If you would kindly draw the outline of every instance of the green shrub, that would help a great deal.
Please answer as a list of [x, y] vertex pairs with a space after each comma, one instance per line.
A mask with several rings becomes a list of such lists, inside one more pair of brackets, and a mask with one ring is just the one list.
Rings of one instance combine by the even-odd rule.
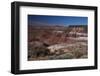
[[48, 56], [48, 60], [49, 59], [51, 60], [56, 59], [56, 55], [52, 55], [54, 56]]
[[83, 55], [83, 56], [80, 57], [82, 58], [88, 58], [87, 55]]
[[84, 54], [81, 49], [77, 48], [73, 50], [72, 53], [75, 57], [75, 58], [79, 58]]
[[71, 53], [67, 53], [60, 55], [55, 58], [57, 59], [70, 59], [74, 58], [74, 55]]
[[70, 59], [74, 58], [74, 55], [70, 53], [64, 53], [66, 54], [56, 55], [50, 56], [47, 58], [53, 60], [56, 59]]

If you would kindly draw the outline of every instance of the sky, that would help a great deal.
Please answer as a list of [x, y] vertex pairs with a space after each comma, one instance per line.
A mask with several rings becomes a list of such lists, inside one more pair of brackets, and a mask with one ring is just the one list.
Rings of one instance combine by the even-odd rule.
[[49, 24], [53, 25], [51, 24], [56, 25], [62, 25], [66, 26], [71, 25], [87, 25], [88, 23], [88, 17], [84, 17], [74, 16], [51, 16], [47, 15], [49, 16], [45, 15], [28, 15], [28, 23], [31, 24], [38, 23], [45, 24]]

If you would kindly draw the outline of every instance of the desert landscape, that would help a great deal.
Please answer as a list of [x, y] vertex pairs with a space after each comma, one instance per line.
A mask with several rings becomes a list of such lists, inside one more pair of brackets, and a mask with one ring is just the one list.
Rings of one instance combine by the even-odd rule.
[[87, 25], [70, 25], [66, 26], [58, 25], [47, 25], [39, 24], [41, 25], [31, 24], [33, 25], [28, 25], [28, 61], [39, 60], [49, 60], [66, 59], [73, 59], [88, 58], [88, 45], [87, 41], [88, 35]]
[[28, 61], [45, 60], [50, 60], [67, 59], [83, 59], [88, 58], [88, 18], [86, 17], [70, 16], [64, 16], [42, 15], [28, 15], [28, 57]]

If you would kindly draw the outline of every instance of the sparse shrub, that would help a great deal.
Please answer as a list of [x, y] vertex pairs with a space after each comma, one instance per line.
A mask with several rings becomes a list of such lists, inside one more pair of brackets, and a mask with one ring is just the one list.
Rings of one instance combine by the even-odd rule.
[[73, 54], [69, 53], [65, 53], [65, 54], [60, 55], [55, 58], [57, 59], [72, 59], [74, 57]]
[[88, 58], [87, 55], [83, 55], [83, 56], [80, 57], [82, 58]]
[[35, 57], [46, 56], [50, 54], [50, 50], [45, 47], [34, 47], [30, 52], [29, 50], [29, 55], [33, 57]]
[[32, 56], [32, 50], [28, 50], [28, 58], [31, 58]]
[[84, 54], [81, 49], [77, 48], [73, 50], [72, 53], [75, 57], [76, 58], [80, 58], [83, 54], [84, 56]]
[[48, 60], [49, 59], [51, 60], [56, 59], [56, 55], [52, 55], [54, 56], [48, 56]]
[[60, 49], [59, 50], [55, 50], [55, 54], [58, 55], [65, 53], [64, 52], [64, 50]]
[[75, 56], [72, 55], [74, 54], [69, 53], [58, 55], [49, 56], [48, 60], [49, 59], [52, 59], [50, 60], [57, 59], [71, 59]]
[[41, 48], [37, 48], [36, 51], [37, 56], [44, 56], [49, 55], [50, 52], [49, 49], [48, 49], [45, 47], [39, 47]]

